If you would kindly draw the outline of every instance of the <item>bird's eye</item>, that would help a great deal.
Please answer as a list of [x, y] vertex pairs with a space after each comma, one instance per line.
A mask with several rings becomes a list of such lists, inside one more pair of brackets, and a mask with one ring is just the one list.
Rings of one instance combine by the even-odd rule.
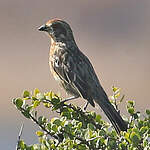
[[52, 25], [53, 29], [63, 28], [61, 27], [63, 26], [59, 23], [55, 23]]
[[58, 35], [63, 34], [65, 37], [67, 33], [66, 32], [65, 28], [59, 23], [55, 24], [53, 24], [52, 27], [54, 32]]

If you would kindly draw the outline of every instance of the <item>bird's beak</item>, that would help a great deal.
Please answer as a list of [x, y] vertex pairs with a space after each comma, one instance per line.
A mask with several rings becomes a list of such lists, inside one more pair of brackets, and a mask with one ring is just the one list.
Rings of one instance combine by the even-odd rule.
[[47, 31], [48, 27], [44, 24], [44, 25], [41, 26], [37, 29], [40, 31]]

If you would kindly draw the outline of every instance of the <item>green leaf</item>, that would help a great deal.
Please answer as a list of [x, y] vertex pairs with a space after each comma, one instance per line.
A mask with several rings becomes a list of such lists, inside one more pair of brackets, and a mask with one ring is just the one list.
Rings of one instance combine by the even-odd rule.
[[114, 86], [112, 86], [113, 92], [116, 92], [119, 88]]
[[33, 145], [29, 147], [30, 148], [26, 150], [39, 150], [39, 146], [37, 144], [33, 144]]
[[134, 107], [135, 106], [135, 102], [133, 101], [128, 101], [129, 107]]
[[135, 133], [137, 132], [132, 132], [130, 136], [130, 138], [134, 145], [135, 145], [139, 144], [140, 138], [138, 134]]
[[30, 111], [32, 110], [32, 106], [26, 106], [26, 107], [25, 111], [22, 111], [22, 113], [26, 118], [30, 118]]
[[79, 144], [78, 146], [78, 150], [86, 150], [87, 148], [85, 144]]
[[42, 131], [36, 131], [37, 136], [42, 137], [44, 134]]
[[21, 98], [17, 98], [15, 101], [15, 103], [16, 107], [20, 109], [21, 108], [23, 104], [23, 100]]
[[149, 115], [150, 115], [150, 110], [148, 109], [146, 109], [146, 114]]
[[51, 101], [52, 104], [55, 105], [60, 103], [60, 99], [58, 98], [52, 98]]
[[93, 118], [96, 118], [96, 114], [93, 110], [90, 114], [91, 114]]
[[60, 119], [56, 117], [53, 117], [50, 122], [53, 123], [55, 122], [53, 121]]
[[58, 126], [61, 126], [62, 121], [61, 123], [60, 119], [57, 119], [52, 123], [55, 124]]
[[127, 143], [123, 142], [119, 144], [119, 148], [122, 150], [126, 150], [126, 147]]
[[55, 144], [51, 144], [51, 149], [53, 150], [57, 149], [56, 148]]
[[47, 126], [47, 128], [50, 132], [51, 128], [51, 123], [48, 123]]
[[119, 92], [115, 94], [114, 95], [116, 100], [120, 95], [120, 92]]
[[132, 116], [134, 113], [134, 108], [130, 107], [132, 108], [128, 108], [128, 114], [129, 112]]
[[36, 97], [37, 95], [37, 99], [42, 100], [46, 99], [45, 98], [44, 94], [40, 93], [37, 93]]
[[26, 108], [26, 112], [27, 111], [30, 113], [33, 108], [33, 106], [32, 105], [28, 106], [27, 104]]
[[36, 97], [37, 94], [40, 93], [40, 90], [36, 88], [34, 90], [34, 96]]
[[140, 130], [140, 133], [143, 134], [147, 131], [148, 131], [148, 126], [144, 127], [143, 126]]
[[64, 111], [60, 114], [63, 116], [66, 116], [68, 118], [66, 119], [71, 119], [71, 113], [68, 111]]
[[44, 116], [40, 116], [38, 119], [38, 123], [41, 125], [45, 124], [47, 121], [47, 120]]
[[50, 91], [48, 95], [49, 95], [50, 99], [51, 101], [52, 99], [53, 98], [55, 94], [51, 91]]
[[143, 120], [139, 120], [138, 122], [138, 126], [140, 129], [143, 125], [144, 121]]
[[30, 92], [26, 90], [23, 92], [23, 98], [26, 98], [30, 97]]
[[95, 130], [95, 126], [93, 124], [89, 123], [87, 127], [92, 130]]
[[53, 124], [51, 129], [55, 132], [59, 131], [58, 130], [58, 126], [55, 124]]
[[47, 102], [43, 102], [43, 104], [46, 108], [50, 108], [51, 106], [51, 104]]
[[101, 121], [101, 117], [102, 119], [101, 115], [97, 114], [99, 115], [96, 115], [96, 122], [100, 123]]
[[23, 140], [20, 140], [18, 146], [21, 150], [24, 150], [25, 148], [25, 144]]
[[134, 119], [138, 119], [140, 116], [140, 112], [137, 112], [133, 114]]
[[35, 108], [40, 105], [40, 102], [42, 101], [36, 100], [33, 102], [33, 108]]
[[125, 139], [130, 143], [131, 143], [131, 141], [129, 137], [130, 136], [129, 132], [125, 132], [124, 135]]
[[133, 130], [132, 131], [139, 135], [139, 129], [135, 127], [131, 129]]
[[77, 126], [77, 129], [80, 129], [82, 126], [82, 122], [79, 122]]
[[53, 124], [56, 124], [57, 126], [61, 126], [62, 121], [58, 118], [57, 117], [53, 117], [55, 118], [52, 118], [50, 122]]
[[68, 123], [67, 126], [66, 124], [64, 128], [65, 130], [66, 131], [69, 133], [70, 133], [71, 127], [70, 123], [69, 125]]
[[32, 96], [31, 99], [34, 100], [38, 100], [36, 97]]

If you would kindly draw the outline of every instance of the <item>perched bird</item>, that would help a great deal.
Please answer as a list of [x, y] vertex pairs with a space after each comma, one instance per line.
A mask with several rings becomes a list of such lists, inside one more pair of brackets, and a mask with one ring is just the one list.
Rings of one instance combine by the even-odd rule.
[[50, 20], [39, 28], [39, 31], [45, 31], [49, 36], [51, 40], [49, 63], [51, 72], [54, 77], [63, 87], [66, 91], [68, 93], [74, 97], [72, 97], [67, 100], [71, 99], [75, 99], [76, 98], [81, 97], [87, 100], [94, 108], [95, 105], [94, 101], [95, 102], [99, 105], [106, 115], [114, 127], [118, 134], [121, 131], [126, 131], [127, 129], [127, 125], [119, 114], [110, 102], [107, 96], [100, 83], [92, 65], [87, 57], [81, 52], [76, 43], [74, 39], [73, 33], [68, 23], [60, 19], [55, 18], [55, 19]]

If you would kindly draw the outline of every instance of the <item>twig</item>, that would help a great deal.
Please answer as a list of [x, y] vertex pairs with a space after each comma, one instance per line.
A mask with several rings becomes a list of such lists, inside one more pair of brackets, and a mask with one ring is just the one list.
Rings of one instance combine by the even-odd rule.
[[[55, 135], [54, 135], [50, 132], [43, 126], [40, 124], [39, 123], [29, 112], [29, 116], [33, 121], [34, 122], [44, 131], [49, 135], [54, 138], [58, 140], [59, 140], [59, 137]], [[89, 142], [83, 139], [82, 138], [75, 135], [73, 135], [68, 132], [64, 130], [61, 132], [63, 132], [71, 136], [72, 136], [76, 139], [87, 145], [90, 149], [90, 150], [94, 150], [93, 146], [89, 144]], [[19, 137], [18, 140], [19, 138], [18, 142], [20, 139], [20, 135], [21, 137], [23, 127], [22, 126], [19, 134]], [[24, 108], [20, 108], [21, 112], [25, 112], [26, 110]], [[16, 150], [18, 150], [17, 148]]]
[[88, 140], [88, 141], [92, 141], [98, 138], [102, 138], [99, 136], [89, 139]]
[[[55, 135], [54, 135], [50, 132], [43, 126], [40, 124], [39, 123], [36, 118], [34, 118], [29, 112], [29, 116], [33, 121], [34, 122], [44, 131], [49, 135], [54, 138], [58, 140], [60, 139]], [[26, 110], [24, 108], [20, 108], [21, 112], [25, 112]]]
[[71, 136], [80, 141], [82, 141], [80, 142], [88, 146], [90, 150], [95, 150], [95, 147], [92, 147], [94, 146], [88, 143], [90, 142], [82, 138], [75, 135], [73, 135], [70, 133], [64, 130], [61, 132], [63, 132], [69, 135], [70, 136]]
[[[39, 123], [37, 119], [33, 117], [31, 113], [29, 113], [29, 116], [33, 121], [34, 122], [44, 131], [49, 135], [54, 138], [58, 140], [59, 142], [59, 137], [53, 134], [46, 129], [43, 125], [39, 124]], [[89, 148], [90, 150], [94, 150], [94, 147], [88, 143], [90, 142], [88, 141], [87, 141], [84, 139], [75, 135], [73, 135], [70, 133], [64, 130], [61, 132], [63, 132], [69, 135], [70, 136], [71, 136], [80, 141], [82, 142], [80, 143], [86, 144]], [[70, 105], [63, 104], [63, 106], [66, 106], [73, 109], [75, 111], [79, 111], [79, 110]], [[22, 113], [26, 111], [25, 109], [21, 107], [20, 110]], [[88, 117], [83, 113], [85, 112], [82, 112], [82, 116], [83, 114], [85, 118], [85, 115], [88, 120]], [[22, 134], [22, 127], [20, 131], [21, 131], [19, 134], [20, 135]], [[46, 100], [46, 102], [51, 102], [48, 100]], [[19, 137], [20, 140], [20, 136]]]
[[72, 109], [77, 112], [79, 112], [84, 119], [86, 119], [86, 121], [93, 124], [96, 128], [97, 129], [101, 129], [101, 125], [100, 124], [96, 124], [96, 123], [93, 118], [91, 118], [89, 119], [87, 115], [84, 113], [86, 112], [84, 112], [79, 108], [77, 109], [70, 104], [70, 105], [63, 104], [65, 105], [63, 106], [66, 106]]
[[24, 124], [22, 124], [19, 132], [18, 139], [16, 147], [16, 150], [19, 150], [20, 149], [19, 144], [21, 137], [21, 136], [23, 132]]
[[[79, 108], [77, 109], [70, 104], [68, 105], [64, 103], [60, 102], [61, 105], [64, 106], [65, 106], [72, 109], [77, 112], [79, 112], [82, 116], [82, 117], [86, 119], [86, 121], [87, 121], [93, 124], [96, 128], [97, 129], [101, 129], [101, 125], [96, 123], [94, 120], [95, 119], [90, 118], [89, 120], [88, 116], [84, 113], [86, 112], [84, 112]], [[51, 103], [51, 101], [47, 99], [44, 99], [43, 102], [46, 101], [44, 102]], [[56, 112], [59, 113], [61, 112]]]
[[118, 110], [117, 100], [115, 96], [116, 95], [115, 92], [113, 96], [114, 98], [114, 104], [116, 108], [117, 112]]
[[[75, 111], [80, 113], [82, 117], [86, 119], [87, 121], [92, 123], [97, 129], [101, 129], [101, 125], [97, 124], [96, 123], [93, 119], [89, 119], [87, 115], [84, 113], [86, 112], [84, 112], [79, 108], [77, 109], [70, 104], [68, 105], [63, 102], [65, 101], [59, 103], [63, 106], [65, 106], [74, 110]], [[87, 140], [84, 139], [75, 135], [73, 135], [70, 133], [64, 130], [61, 132], [63, 132], [69, 135], [70, 136], [71, 136], [80, 141], [82, 141], [80, 142], [88, 146], [90, 150], [95, 150], [95, 147], [92, 147], [94, 146], [88, 143], [93, 139], [87, 141]], [[47, 99], [43, 100], [44, 101], [50, 103], [51, 103], [51, 101]], [[98, 138], [97, 136], [96, 138]]]

